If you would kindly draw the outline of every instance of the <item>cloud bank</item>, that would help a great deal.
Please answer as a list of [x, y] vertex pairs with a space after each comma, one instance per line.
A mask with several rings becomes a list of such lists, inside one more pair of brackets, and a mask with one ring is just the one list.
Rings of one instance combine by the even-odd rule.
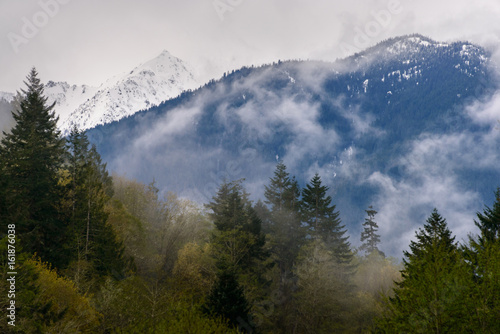
[[[167, 1], [153, 0], [142, 2], [127, 0], [99, 1], [95, 0], [81, 1], [54, 0], [22, 1], [7, 0], [1, 2], [0, 52], [0, 91], [14, 91], [22, 86], [22, 80], [32, 66], [36, 66], [44, 80], [65, 81], [78, 84], [98, 85], [110, 77], [121, 73], [158, 54], [164, 49], [190, 63], [202, 78], [208, 79], [220, 76], [223, 72], [246, 65], [268, 63], [282, 59], [319, 59], [331, 61], [345, 56], [352, 51], [346, 45], [362, 49], [388, 38], [405, 34], [420, 33], [438, 40], [467, 40], [486, 45], [498, 45], [500, 33], [500, 3], [495, 0], [485, 0], [478, 2], [447, 0], [437, 2], [429, 0], [415, 1], [405, 0], [327, 1], [276, 0], [271, 2], [262, 0], [221, 1], [231, 8], [221, 14], [214, 5], [215, 1], [195, 0], [189, 2], [174, 0]], [[16, 49], [8, 35], [15, 34], [25, 40]], [[25, 26], [32, 24], [31, 30]]]

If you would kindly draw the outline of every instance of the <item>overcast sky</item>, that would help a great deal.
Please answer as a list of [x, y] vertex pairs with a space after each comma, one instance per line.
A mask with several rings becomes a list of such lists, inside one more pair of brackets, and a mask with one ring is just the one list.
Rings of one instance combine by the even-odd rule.
[[53, 80], [79, 84], [98, 85], [111, 76], [126, 72], [143, 62], [155, 57], [164, 49], [187, 62], [204, 78], [220, 75], [223, 71], [247, 65], [267, 63], [281, 59], [313, 59], [334, 60], [348, 55], [352, 50], [361, 49], [384, 39], [402, 34], [421, 33], [435, 39], [445, 41], [468, 40], [485, 45], [496, 45], [500, 39], [500, 0], [418, 0], [354, 0], [350, 1], [330, 0], [147, 0], [143, 1], [121, 0], [0, 0], [0, 91], [14, 91], [24, 86], [22, 82], [31, 67], [36, 66], [43, 81]]

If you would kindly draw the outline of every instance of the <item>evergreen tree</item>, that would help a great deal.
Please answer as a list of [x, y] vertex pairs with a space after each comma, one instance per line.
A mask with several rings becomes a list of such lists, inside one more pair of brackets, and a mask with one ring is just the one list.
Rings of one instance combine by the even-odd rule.
[[479, 243], [484, 246], [485, 244], [490, 243], [496, 242], [500, 240], [500, 186], [495, 193], [495, 198], [496, 200], [491, 209], [487, 205], [482, 213], [477, 213], [478, 221], [475, 221], [475, 225], [480, 229], [481, 234], [479, 237]]
[[352, 259], [352, 254], [350, 250], [350, 243], [347, 241], [349, 237], [345, 237], [346, 230], [339, 217], [339, 212], [335, 211], [336, 206], [331, 204], [332, 198], [326, 195], [329, 188], [322, 185], [320, 176], [316, 174], [302, 191], [302, 218], [307, 226], [310, 236], [316, 239], [321, 239], [333, 253], [336, 260], [342, 263], [349, 263]]
[[424, 230], [420, 229], [416, 234], [416, 241], [410, 241], [410, 251], [404, 251], [404, 268], [402, 272], [402, 281], [397, 283], [394, 292], [394, 297], [390, 298], [386, 317], [378, 322], [378, 331], [385, 332], [443, 333], [448, 332], [460, 332], [463, 327], [463, 311], [462, 302], [464, 297], [463, 288], [464, 282], [460, 280], [462, 276], [458, 274], [463, 266], [454, 238], [445, 221], [435, 209], [424, 225]]
[[350, 269], [336, 261], [331, 251], [327, 249], [323, 241], [319, 239], [314, 239], [302, 248], [299, 257], [298, 263], [295, 269], [298, 277], [297, 288], [294, 294], [295, 300], [294, 307], [288, 315], [286, 333], [296, 332], [303, 333], [332, 333], [347, 332], [350, 312], [354, 311], [352, 307], [353, 295], [349, 284], [346, 284], [345, 277], [351, 274], [345, 271]]
[[[255, 301], [264, 297], [263, 292], [267, 282], [264, 278], [264, 274], [269, 267], [266, 262], [269, 255], [265, 247], [265, 236], [260, 229], [262, 223], [248, 199], [248, 195], [241, 185], [241, 180], [222, 184], [213, 200], [208, 206], [212, 211], [211, 215], [216, 229], [213, 234], [211, 243], [216, 262], [219, 269], [218, 282], [210, 294], [206, 306], [211, 314], [222, 315], [228, 319], [233, 325], [237, 325], [237, 318], [241, 318], [240, 322], [247, 324], [249, 308], [248, 301]], [[232, 301], [234, 305], [228, 304]]]
[[218, 188], [217, 195], [212, 198], [213, 201], [208, 204], [207, 208], [211, 209], [210, 217], [211, 217], [217, 230], [222, 231], [229, 231], [237, 227], [243, 226], [245, 222], [244, 215], [244, 205], [241, 192], [242, 190], [241, 181], [236, 181], [232, 182], [225, 182]]
[[378, 227], [377, 223], [375, 222], [374, 218], [377, 213], [371, 205], [365, 212], [366, 212], [368, 216], [363, 224], [365, 230], [361, 234], [361, 242], [364, 242], [360, 248], [360, 250], [364, 250], [368, 256], [374, 252], [376, 252], [382, 255], [384, 254], [376, 247], [380, 241], [380, 235], [376, 234]]
[[248, 322], [250, 309], [250, 305], [245, 296], [243, 289], [238, 282], [237, 275], [234, 269], [235, 268], [227, 267], [219, 270], [216, 283], [214, 285], [203, 306], [203, 311], [213, 317], [221, 317], [229, 322], [233, 327], [243, 329], [241, 330], [247, 329], [248, 333], [252, 331], [251, 327], [249, 328]]
[[211, 216], [216, 228], [212, 240], [218, 260], [225, 264], [238, 267], [244, 271], [252, 271], [257, 267], [259, 262], [265, 260], [269, 255], [264, 248], [265, 242], [265, 236], [261, 230], [261, 221], [255, 212], [247, 198], [248, 196], [243, 189], [240, 181], [236, 181], [222, 184], [213, 200], [208, 206], [212, 211]]
[[266, 202], [270, 207], [270, 229], [272, 249], [281, 272], [283, 274], [292, 270], [294, 262], [299, 252], [300, 248], [305, 243], [305, 233], [302, 227], [299, 213], [300, 203], [300, 190], [296, 179], [290, 177], [283, 162], [279, 162], [274, 173], [274, 177], [270, 178], [270, 182], [269, 186], [265, 186], [265, 192]]
[[270, 180], [269, 185], [265, 187], [266, 204], [270, 205], [270, 212], [269, 216], [270, 226], [269, 230], [271, 251], [273, 255], [273, 259], [279, 269], [274, 280], [274, 291], [279, 291], [281, 298], [281, 303], [270, 320], [282, 332], [286, 332], [291, 328], [288, 320], [294, 304], [294, 293], [297, 289], [297, 276], [294, 269], [300, 249], [305, 243], [305, 229], [301, 226], [300, 211], [300, 190], [297, 182], [294, 177], [290, 177], [285, 165], [281, 160], [277, 165], [273, 176]]
[[66, 193], [67, 194], [68, 218], [70, 222], [72, 242], [70, 244], [70, 251], [75, 262], [75, 275], [79, 276], [85, 263], [90, 263], [93, 270], [91, 274], [100, 277], [108, 275], [121, 276], [125, 266], [123, 258], [123, 247], [117, 240], [112, 227], [107, 223], [108, 215], [105, 210], [105, 205], [112, 193], [112, 181], [106, 169], [106, 164], [102, 163], [100, 156], [95, 147], [90, 146], [86, 134], [74, 128], [70, 134], [68, 142], [68, 153], [67, 166], [70, 175]]
[[300, 191], [294, 178], [290, 180], [290, 175], [286, 170], [286, 166], [281, 160], [277, 165], [274, 173], [274, 177], [270, 178], [270, 185], [265, 187], [266, 204], [271, 205], [271, 212], [279, 212], [287, 210], [291, 210], [298, 211]]
[[54, 104], [47, 106], [47, 99], [43, 94], [44, 90], [36, 70], [33, 68], [27, 78], [26, 84], [27, 89], [22, 91], [23, 96], [19, 109], [13, 112], [13, 117], [16, 122], [10, 133], [5, 133], [0, 146], [2, 185], [7, 196], [1, 213], [1, 219], [4, 224], [16, 224], [16, 230], [24, 245], [26, 251], [37, 254], [43, 261], [47, 261], [59, 268], [64, 267], [68, 260], [65, 253], [61, 247], [66, 241], [67, 227], [58, 212], [62, 197], [59, 181], [59, 173], [63, 163], [64, 143], [56, 126], [57, 120], [53, 113]]
[[468, 305], [470, 331], [475, 331], [487, 333], [493, 333], [500, 332], [500, 323], [498, 320], [498, 314], [500, 314], [500, 188], [498, 188], [495, 194], [496, 199], [492, 209], [486, 206], [482, 213], [477, 213], [478, 219], [475, 223], [480, 230], [480, 235], [476, 238], [470, 237], [469, 246], [464, 249], [464, 254], [469, 264], [469, 279], [467, 299], [463, 302]]
[[271, 212], [270, 211], [263, 201], [259, 199], [255, 205], [254, 204], [254, 209], [257, 215], [260, 219], [262, 223], [262, 232], [266, 235], [270, 234], [272, 230]]

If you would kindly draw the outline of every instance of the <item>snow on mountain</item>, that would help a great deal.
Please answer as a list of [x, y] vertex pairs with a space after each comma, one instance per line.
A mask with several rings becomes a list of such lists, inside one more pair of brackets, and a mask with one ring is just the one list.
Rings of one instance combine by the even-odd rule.
[[14, 94], [12, 93], [4, 92], [0, 92], [0, 101], [3, 100], [6, 102], [10, 103], [14, 98]]
[[[392, 38], [382, 42], [362, 52], [351, 57], [358, 66], [362, 68], [377, 63], [384, 63], [391, 59], [401, 61], [406, 64], [416, 63], [437, 55], [441, 53], [452, 54], [459, 54], [465, 65], [468, 66], [474, 61], [478, 66], [488, 61], [487, 57], [484, 54], [484, 49], [479, 46], [466, 42], [443, 43], [418, 34]], [[347, 61], [350, 61], [348, 57]], [[477, 70], [473, 68], [470, 69]]]
[[44, 92], [48, 99], [49, 104], [50, 103], [56, 102], [55, 112], [59, 117], [59, 126], [61, 126], [79, 106], [83, 104], [94, 96], [98, 89], [99, 88], [85, 85], [70, 85], [65, 82], [57, 82], [49, 81], [44, 88]]
[[[496, 67], [487, 56], [488, 52], [482, 47], [466, 42], [445, 43], [436, 41], [418, 34], [406, 36], [396, 37], [382, 42], [364, 51], [343, 60], [344, 63], [350, 64], [349, 70], [363, 73], [373, 68], [391, 68], [390, 72], [377, 71], [378, 79], [382, 82], [394, 78], [399, 82], [412, 80], [417, 85], [422, 84], [421, 80], [437, 70], [430, 60], [445, 59], [452, 59], [445, 65], [455, 68], [462, 74], [471, 77], [477, 74], [484, 73], [486, 67]], [[376, 80], [365, 81], [360, 92], [367, 92]], [[387, 96], [391, 95], [397, 91], [393, 83], [386, 92]]]
[[75, 125], [81, 129], [88, 129], [100, 124], [112, 122], [131, 115], [140, 110], [144, 110], [176, 96], [186, 90], [197, 88], [199, 84], [183, 61], [173, 56], [167, 51], [163, 51], [159, 56], [137, 67], [127, 74], [110, 79], [98, 87], [94, 95], [90, 97], [81, 104], [64, 119], [63, 118], [60, 127], [65, 134]]
[[[98, 87], [83, 85], [71, 85], [65, 82], [57, 82], [49, 81], [45, 86], [44, 92], [50, 104], [55, 102], [55, 112], [59, 119], [58, 125], [64, 136], [68, 133], [75, 124], [79, 129], [84, 130], [103, 124], [118, 120], [131, 115], [138, 111], [146, 109], [159, 104], [164, 101], [175, 97], [184, 91], [197, 88], [201, 85], [194, 77], [192, 72], [182, 60], [173, 56], [166, 49], [157, 57], [135, 68], [129, 72], [109, 79]], [[0, 91], [0, 100], [9, 103], [13, 100], [15, 94]]]

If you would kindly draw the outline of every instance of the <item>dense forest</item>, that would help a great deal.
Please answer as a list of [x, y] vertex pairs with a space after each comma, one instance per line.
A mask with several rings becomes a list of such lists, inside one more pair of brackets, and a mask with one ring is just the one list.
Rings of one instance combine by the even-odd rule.
[[229, 180], [220, 185], [210, 202], [201, 207], [172, 193], [161, 194], [154, 181], [145, 184], [117, 175], [110, 175], [96, 148], [90, 144], [86, 134], [75, 129], [64, 139], [58, 131], [52, 105], [48, 105], [35, 69], [27, 76], [26, 87], [19, 96], [13, 114], [16, 124], [3, 138], [0, 145], [0, 219], [2, 223], [0, 250], [2, 272], [0, 305], [4, 313], [0, 328], [1, 333], [380, 333], [500, 333], [500, 187], [493, 204], [488, 203], [471, 224], [470, 240], [458, 243], [437, 209], [431, 212], [404, 254], [402, 263], [380, 251], [376, 208], [367, 207], [358, 250], [352, 246], [338, 211], [318, 173], [302, 188], [281, 160], [270, 177], [261, 201], [252, 202], [242, 180]]

